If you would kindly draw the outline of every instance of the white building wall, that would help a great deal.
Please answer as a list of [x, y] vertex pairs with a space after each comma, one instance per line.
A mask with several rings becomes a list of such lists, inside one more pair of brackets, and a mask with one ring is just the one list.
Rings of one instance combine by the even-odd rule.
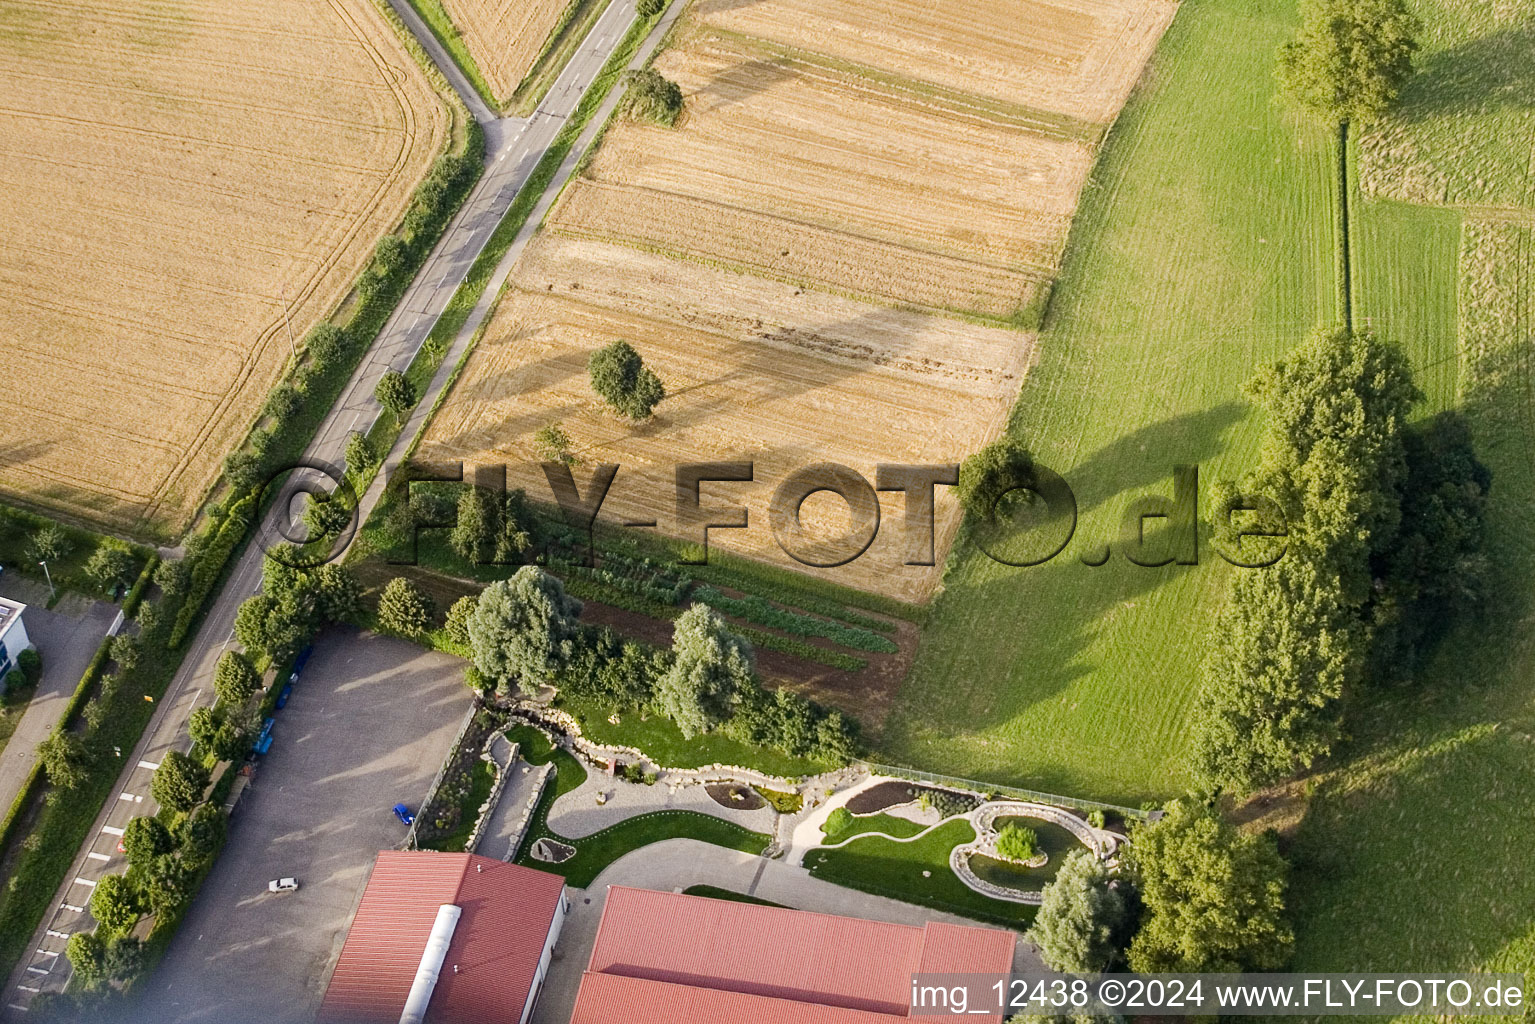
[[520, 1018], [520, 1024], [527, 1024], [539, 996], [552, 959], [552, 954], [571, 906], [567, 890], [562, 889], [558, 909], [552, 921], [527, 1000]]

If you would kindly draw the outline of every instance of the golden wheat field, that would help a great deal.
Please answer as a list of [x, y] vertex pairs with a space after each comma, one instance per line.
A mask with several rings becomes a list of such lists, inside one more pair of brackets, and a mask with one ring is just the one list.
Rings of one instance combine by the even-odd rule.
[[445, 7], [495, 96], [503, 101], [510, 96], [532, 67], [568, 5], [569, 0], [443, 0]]
[[340, 301], [379, 236], [388, 231], [445, 139], [450, 113], [369, 0], [213, 0], [105, 5], [69, 0], [7, 0], [0, 16], [0, 215], [0, 332], [9, 347], [8, 412], [0, 423], [0, 491], [135, 531], [169, 535], [183, 525], [227, 454], [243, 435], [290, 353], [283, 312], [286, 297], [295, 333], [303, 331]]
[[[895, 310], [621, 247], [545, 234], [521, 259], [515, 280], [450, 399], [431, 424], [419, 454], [424, 459], [508, 464], [509, 484], [551, 501], [531, 440], [546, 423], [561, 423], [586, 463], [618, 462], [622, 467], [602, 511], [614, 523], [656, 520], [660, 531], [677, 536], [672, 475], [677, 463], [748, 459], [756, 466], [754, 482], [704, 485], [705, 503], [741, 504], [749, 508], [749, 529], [711, 531], [711, 545], [799, 569], [779, 550], [768, 527], [767, 507], [773, 488], [796, 468], [827, 461], [849, 465], [873, 481], [875, 464], [957, 461], [999, 430], [1030, 355], [1030, 335], [916, 312]], [[610, 414], [590, 390], [586, 366], [592, 351], [617, 339], [629, 339], [661, 377], [669, 394], [651, 421], [637, 427]], [[863, 557], [844, 567], [815, 571], [828, 579], [918, 602], [930, 594], [939, 570], [903, 567], [902, 497], [889, 493], [877, 541]], [[847, 530], [846, 505], [832, 495], [807, 500], [801, 517], [813, 537], [834, 538]], [[939, 487], [940, 556], [956, 521], [956, 506]]]
[[1092, 123], [1105, 123], [1115, 117], [1177, 7], [1166, 0], [852, 0], [699, 0], [693, 16], [713, 28], [772, 42], [788, 49], [878, 69], [914, 83], [986, 97], [1030, 109], [1049, 111]]
[[[685, 108], [673, 128], [624, 120], [612, 124], [579, 178], [566, 188], [421, 449], [424, 458], [511, 463], [511, 480], [548, 499], [531, 438], [545, 424], [563, 425], [587, 461], [624, 465], [603, 512], [613, 523], [656, 521], [658, 530], [678, 536], [672, 475], [676, 463], [753, 459], [753, 483], [712, 485], [707, 492], [748, 506], [752, 528], [716, 532], [710, 542], [747, 555], [913, 602], [930, 598], [942, 568], [904, 567], [903, 497], [883, 494], [884, 524], [868, 553], [848, 566], [810, 571], [782, 553], [766, 523], [771, 492], [794, 469], [820, 462], [844, 463], [872, 479], [876, 462], [957, 463], [998, 435], [1030, 361], [1035, 335], [1027, 330], [1055, 273], [1103, 125], [1112, 116], [1173, 11], [1171, 5], [1080, 0], [1054, 5], [993, 0], [971, 5], [844, 0], [701, 1], [685, 16], [653, 67], [680, 86]], [[621, 337], [633, 343], [669, 391], [653, 421], [636, 427], [606, 413], [590, 390], [585, 362], [595, 349]], [[849, 519], [841, 499], [822, 493], [805, 504], [803, 519], [812, 537], [827, 539], [844, 533]], [[947, 489], [939, 488], [937, 561], [941, 564], [959, 517]], [[995, 82], [989, 60], [1011, 70]]]

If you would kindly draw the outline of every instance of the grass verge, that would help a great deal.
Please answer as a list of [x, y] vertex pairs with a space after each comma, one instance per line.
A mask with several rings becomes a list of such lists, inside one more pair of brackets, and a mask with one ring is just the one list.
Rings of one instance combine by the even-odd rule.
[[440, 0], [408, 0], [411, 7], [427, 26], [440, 45], [444, 48], [484, 103], [494, 111], [502, 110], [502, 104], [497, 100], [457, 27]]

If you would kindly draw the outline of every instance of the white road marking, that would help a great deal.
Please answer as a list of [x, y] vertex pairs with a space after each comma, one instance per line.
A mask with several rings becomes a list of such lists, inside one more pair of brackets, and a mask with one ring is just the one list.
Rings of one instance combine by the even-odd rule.
[[120, 837], [125, 834], [124, 830], [125, 829], [113, 826], [107, 825], [101, 828], [102, 833]]
[[47, 935], [58, 938], [67, 939], [71, 937], [68, 933], [61, 932], [50, 928], [46, 933]]
[[48, 970], [30, 966], [25, 969], [29, 972], [46, 975], [50, 973]]
[[56, 958], [60, 955], [58, 951], [47, 950], [40, 948], [36, 951], [37, 955], [51, 956]]
[[158, 763], [145, 760], [141, 760], [136, 767], [147, 769], [153, 771], [158, 769], [159, 765]]
[[60, 904], [63, 909], [78, 913], [85, 913], [85, 908], [67, 903]]
[[86, 885], [84, 886], [95, 888], [98, 882], [78, 876], [74, 880], [75, 884]]
[[106, 855], [92, 851], [87, 853], [88, 858], [101, 861], [108, 861], [111, 859]]

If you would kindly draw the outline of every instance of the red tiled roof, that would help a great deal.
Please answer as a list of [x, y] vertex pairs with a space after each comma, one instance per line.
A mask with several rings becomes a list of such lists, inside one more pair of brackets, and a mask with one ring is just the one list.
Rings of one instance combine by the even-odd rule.
[[[797, 1021], [833, 1008], [858, 1012], [847, 1023], [906, 1017], [912, 973], [930, 971], [1006, 974], [1011, 968], [1016, 938], [1012, 933], [993, 929], [930, 923], [922, 928], [690, 896], [612, 886], [571, 1024], [630, 1024], [696, 1005], [714, 1024], [753, 1023], [776, 1019]], [[694, 994], [697, 988], [768, 1001], [771, 1006], [784, 999], [802, 1008], [787, 1017], [767, 1017], [754, 1001]], [[646, 986], [623, 986], [595, 979], [610, 976], [660, 983]], [[825, 1016], [826, 1024], [842, 1024], [843, 1018]], [[633, 1005], [615, 1001], [632, 996]]]
[[469, 854], [383, 851], [377, 860], [318, 1013], [320, 1024], [394, 1024], [400, 1017], [440, 905], [457, 904], [462, 912], [428, 1008], [427, 1024], [518, 1024], [555, 914], [559, 913], [564, 880], [556, 875]]
[[588, 972], [582, 979], [577, 1006], [570, 1024], [606, 1024], [620, 1020], [632, 1024], [728, 1024], [735, 1021], [756, 1024], [897, 1024], [908, 1019], [904, 1011], [898, 1015], [829, 1006], [615, 975]]

